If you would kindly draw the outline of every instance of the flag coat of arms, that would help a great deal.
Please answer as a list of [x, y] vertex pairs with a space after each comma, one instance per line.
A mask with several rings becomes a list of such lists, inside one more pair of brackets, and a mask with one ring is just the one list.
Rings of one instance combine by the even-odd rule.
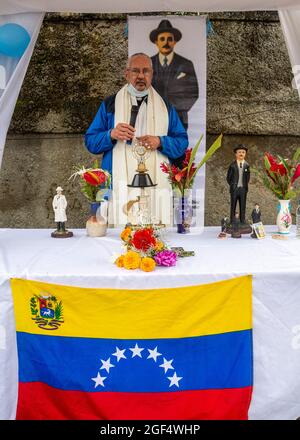
[[253, 379], [252, 330], [252, 276], [245, 276], [224, 281], [204, 285], [174, 288], [135, 290], [79, 288], [18, 279], [11, 279], [16, 321], [19, 368], [19, 391], [17, 411], [17, 419], [195, 419], [247, 419], [251, 399]]

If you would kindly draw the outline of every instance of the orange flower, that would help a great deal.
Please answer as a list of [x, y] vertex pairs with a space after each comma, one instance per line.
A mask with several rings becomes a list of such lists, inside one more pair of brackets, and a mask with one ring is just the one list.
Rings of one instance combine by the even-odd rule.
[[134, 269], [136, 269], [140, 267], [141, 259], [140, 255], [136, 252], [132, 251], [128, 251], [124, 256], [124, 267], [129, 270]]
[[155, 248], [156, 251], [160, 251], [164, 248], [164, 244], [163, 242], [158, 240], [156, 243]]
[[124, 255], [122, 255], [116, 259], [115, 264], [118, 265], [116, 266], [120, 268], [124, 267]]
[[149, 272], [153, 271], [156, 265], [155, 260], [149, 257], [145, 257], [143, 258], [142, 258], [140, 266], [141, 270], [146, 271], [144, 272]]
[[128, 241], [131, 234], [131, 229], [130, 227], [126, 227], [122, 232], [120, 236], [122, 240], [126, 242]]

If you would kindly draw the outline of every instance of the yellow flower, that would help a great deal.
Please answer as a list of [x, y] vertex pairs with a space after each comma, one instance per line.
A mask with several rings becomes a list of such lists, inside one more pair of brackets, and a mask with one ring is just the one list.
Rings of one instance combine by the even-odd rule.
[[141, 260], [141, 259], [140, 255], [136, 252], [132, 251], [128, 251], [124, 256], [124, 267], [127, 269], [135, 269], [139, 268]]
[[131, 233], [131, 229], [130, 227], [126, 227], [122, 232], [120, 236], [123, 241], [127, 242], [129, 240]]
[[116, 259], [115, 264], [118, 265], [116, 266], [120, 268], [124, 267], [124, 255], [122, 255]]
[[149, 257], [145, 257], [143, 258], [142, 258], [140, 267], [142, 271], [149, 272], [153, 271], [156, 265], [155, 260]]
[[164, 248], [164, 244], [163, 242], [158, 240], [156, 243], [155, 248], [155, 250], [159, 251], [163, 249]]

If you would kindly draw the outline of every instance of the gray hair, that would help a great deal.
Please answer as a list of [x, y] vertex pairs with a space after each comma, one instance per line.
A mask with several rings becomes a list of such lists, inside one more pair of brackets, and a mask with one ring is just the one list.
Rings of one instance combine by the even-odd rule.
[[141, 52], [140, 53], [136, 53], [132, 55], [129, 57], [126, 65], [126, 69], [128, 69], [133, 58], [140, 56], [146, 57], [149, 61], [152, 69], [153, 67], [152, 59], [146, 54]]

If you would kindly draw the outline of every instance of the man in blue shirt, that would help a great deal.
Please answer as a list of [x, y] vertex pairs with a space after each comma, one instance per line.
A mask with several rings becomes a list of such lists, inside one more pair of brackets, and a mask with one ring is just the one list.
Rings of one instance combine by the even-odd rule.
[[112, 173], [113, 188], [116, 189], [116, 183], [120, 186], [130, 184], [136, 171], [136, 159], [132, 156], [131, 142], [135, 139], [153, 153], [147, 163], [147, 167], [154, 182], [158, 184], [158, 189], [165, 189], [170, 186], [165, 175], [160, 171], [160, 162], [167, 161], [174, 163], [182, 158], [188, 145], [188, 137], [175, 109], [160, 96], [151, 85], [153, 74], [152, 61], [146, 54], [140, 53], [130, 57], [128, 61], [125, 75], [127, 83], [118, 93], [105, 99], [102, 103], [96, 115], [85, 136], [85, 143], [88, 150], [94, 154], [103, 154], [102, 167]]

